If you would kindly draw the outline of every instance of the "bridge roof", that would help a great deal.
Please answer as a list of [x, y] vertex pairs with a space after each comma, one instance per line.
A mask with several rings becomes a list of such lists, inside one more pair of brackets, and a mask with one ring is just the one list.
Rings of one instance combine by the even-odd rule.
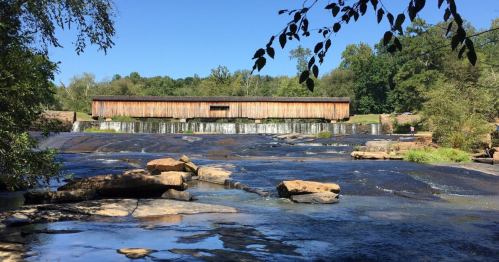
[[192, 97], [170, 96], [93, 96], [92, 101], [132, 101], [155, 102], [295, 102], [318, 103], [322, 102], [339, 103], [350, 103], [350, 97], [244, 97], [240, 96], [224, 97]]

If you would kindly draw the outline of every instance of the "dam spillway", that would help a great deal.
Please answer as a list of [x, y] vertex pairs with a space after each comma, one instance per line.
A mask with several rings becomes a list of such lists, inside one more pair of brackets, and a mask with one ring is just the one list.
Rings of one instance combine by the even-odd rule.
[[189, 129], [194, 132], [205, 133], [240, 134], [275, 134], [298, 133], [318, 133], [324, 131], [331, 131], [334, 135], [363, 134], [378, 135], [382, 133], [382, 129], [381, 124], [366, 124], [344, 123], [218, 123], [196, 122], [185, 123], [177, 122], [139, 122], [87, 121], [76, 121], [73, 125], [72, 132], [83, 132], [88, 128], [97, 127], [101, 130], [113, 129], [118, 132], [129, 133], [181, 133]]

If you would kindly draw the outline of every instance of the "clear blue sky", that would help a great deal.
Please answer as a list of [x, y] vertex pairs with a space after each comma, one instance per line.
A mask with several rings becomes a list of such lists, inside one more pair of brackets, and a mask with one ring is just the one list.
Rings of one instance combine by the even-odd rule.
[[[71, 77], [85, 72], [95, 74], [97, 82], [117, 74], [125, 76], [135, 71], [144, 77], [169, 76], [173, 79], [191, 77], [196, 73], [201, 77], [207, 77], [213, 69], [220, 65], [225, 66], [232, 72], [239, 69], [251, 69], [254, 63], [251, 59], [257, 49], [264, 47], [272, 35], [277, 34], [291, 19], [290, 15], [277, 15], [278, 10], [300, 8], [304, 0], [186, 0], [182, 1], [152, 0], [141, 1], [133, 0], [116, 0], [117, 9], [115, 46], [105, 55], [103, 51], [97, 51], [97, 47], [88, 45], [84, 53], [77, 55], [71, 42], [76, 39], [75, 32], [58, 30], [57, 35], [64, 48], [51, 48], [49, 56], [54, 61], [60, 61], [60, 73], [55, 76], [55, 82], [58, 86], [61, 81], [68, 85]], [[378, 26], [372, 6], [369, 5], [367, 14], [358, 21], [344, 25], [337, 35], [332, 38], [333, 43], [320, 70], [321, 75], [337, 67], [341, 61], [341, 53], [348, 44], [356, 44], [362, 41], [372, 46], [380, 40], [389, 27], [386, 16]], [[281, 49], [277, 40], [273, 46], [276, 51], [275, 60], [269, 59], [260, 74], [274, 76], [285, 75], [292, 76], [296, 74], [296, 61], [288, 60], [289, 52], [300, 44], [311, 49], [322, 39], [321, 35], [312, 33], [308, 38], [302, 37], [301, 42], [294, 40]], [[477, 29], [490, 27], [491, 20], [499, 15], [499, 0], [456, 0], [459, 13]], [[330, 26], [338, 20], [324, 9], [327, 1], [319, 1], [309, 14], [310, 29]], [[419, 16], [429, 23], [434, 24], [443, 19], [444, 9], [438, 10], [436, 0], [429, 0]], [[407, 8], [408, 0], [384, 0], [384, 5], [395, 16]], [[410, 25], [407, 18], [403, 28]]]

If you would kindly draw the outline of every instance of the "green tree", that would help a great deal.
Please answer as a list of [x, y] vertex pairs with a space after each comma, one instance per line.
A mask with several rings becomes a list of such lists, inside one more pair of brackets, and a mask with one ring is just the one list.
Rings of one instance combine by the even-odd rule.
[[312, 55], [311, 50], [307, 48], [303, 49], [300, 44], [297, 48], [290, 51], [289, 59], [291, 60], [293, 59], [297, 59], [297, 66], [296, 64], [297, 71], [297, 75], [299, 75], [304, 71], [308, 70], [308, 60], [311, 56]]
[[43, 130], [43, 135], [47, 136], [54, 127], [53, 123], [46, 123], [40, 118], [40, 113], [46, 105], [53, 102], [54, 96], [52, 80], [56, 65], [50, 61], [47, 55], [48, 46], [60, 47], [55, 34], [56, 28], [73, 26], [77, 28], [78, 34], [75, 44], [77, 53], [82, 52], [87, 42], [95, 44], [105, 51], [114, 44], [111, 39], [114, 35], [113, 10], [110, 2], [106, 0], [88, 0], [66, 1], [62, 4], [58, 1], [49, 0], [45, 1], [32, 0], [20, 1], [9, 0], [0, 2], [0, 162], [0, 179], [11, 189], [22, 186], [32, 186], [49, 183], [51, 178], [60, 179], [66, 175], [60, 170], [62, 165], [57, 159], [57, 151], [52, 149], [38, 150], [38, 139], [30, 136], [27, 132], [30, 127], [35, 126]]
[[321, 81], [317, 89], [316, 93], [323, 97], [350, 97], [350, 111], [354, 112], [356, 108], [355, 80], [356, 79], [355, 74], [353, 70], [349, 69], [336, 68], [322, 76]]

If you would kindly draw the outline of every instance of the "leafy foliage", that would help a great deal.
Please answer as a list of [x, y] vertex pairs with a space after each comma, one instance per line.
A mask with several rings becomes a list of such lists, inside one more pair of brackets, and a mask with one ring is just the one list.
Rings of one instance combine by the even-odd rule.
[[[330, 0], [324, 7], [327, 12], [331, 12], [333, 19], [337, 19], [336, 22], [318, 29], [309, 30], [309, 19], [308, 14], [311, 9], [315, 7], [318, 1], [304, 2], [301, 8], [290, 10], [285, 9], [278, 12], [278, 15], [287, 14], [292, 18], [279, 33], [271, 37], [269, 42], [266, 46], [267, 49], [272, 48], [274, 38], [278, 38], [281, 48], [284, 48], [288, 40], [291, 41], [294, 39], [300, 41], [300, 36], [311, 37], [311, 31], [316, 31], [322, 38], [314, 47], [313, 57], [309, 60], [308, 69], [318, 64], [322, 64], [327, 53], [331, 45], [331, 36], [337, 33], [342, 29], [342, 25], [348, 24], [352, 20], [356, 22], [360, 17], [365, 15], [368, 9], [367, 6], [371, 4], [376, 14], [378, 25], [386, 15], [390, 25], [389, 30], [384, 34], [383, 43], [389, 53], [395, 53], [397, 50], [402, 51], [403, 47], [401, 40], [394, 34], [404, 35], [403, 25], [406, 20], [406, 13], [410, 21], [414, 22], [419, 12], [424, 9], [427, 0], [408, 0], [408, 8], [396, 17], [388, 10], [381, 0], [357, 0], [349, 5], [343, 0], [336, 0], [332, 4]], [[443, 18], [446, 23], [452, 16], [453, 22], [457, 28], [456, 33], [451, 40], [451, 44], [452, 50], [461, 49], [458, 55], [460, 59], [467, 49], [466, 55], [469, 61], [472, 65], [476, 65], [477, 57], [473, 41], [466, 31], [464, 22], [457, 10], [455, 0], [447, 0], [445, 6], [443, 0], [438, 0], [438, 8], [444, 10]], [[265, 64], [260, 61], [264, 59], [265, 51], [262, 47], [256, 53], [253, 59], [257, 59], [252, 69], [260, 71]], [[310, 82], [309, 89], [313, 92], [313, 82]], [[309, 83], [306, 79], [300, 79], [300, 82], [305, 82]], [[275, 57], [273, 48], [271, 58]]]
[[42, 136], [46, 136], [55, 129], [54, 123], [40, 118], [41, 111], [49, 105], [56, 105], [54, 98], [54, 85], [50, 82], [57, 67], [47, 56], [47, 46], [60, 46], [55, 35], [55, 28], [76, 25], [79, 34], [76, 42], [76, 48], [78, 53], [83, 51], [87, 40], [92, 44], [96, 44], [105, 51], [113, 45], [111, 38], [114, 34], [114, 26], [112, 20], [113, 12], [109, 1], [83, 0], [65, 2], [28, 0], [26, 1], [0, 1], [0, 163], [0, 178], [6, 185], [10, 189], [48, 184], [52, 178], [58, 180], [67, 176], [61, 169], [62, 165], [57, 158], [57, 150], [51, 149], [38, 150], [38, 138], [32, 137], [27, 133], [30, 127], [36, 126], [38, 130], [43, 130]]
[[457, 149], [451, 148], [441, 148], [437, 150], [410, 150], [404, 158], [405, 161], [409, 161], [423, 163], [449, 162], [460, 162], [464, 163], [471, 162], [469, 154], [463, 151]]

